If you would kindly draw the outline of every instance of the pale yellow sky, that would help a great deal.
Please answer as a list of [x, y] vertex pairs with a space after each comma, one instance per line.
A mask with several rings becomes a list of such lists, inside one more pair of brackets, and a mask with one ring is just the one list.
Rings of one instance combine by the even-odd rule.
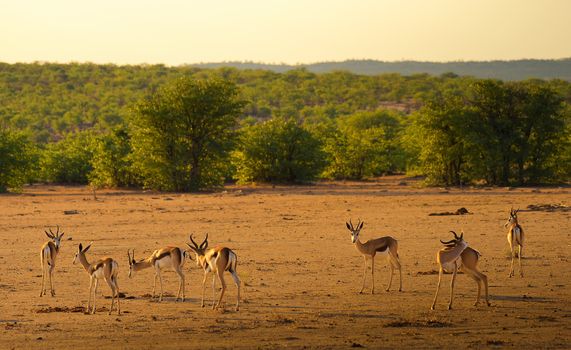
[[187, 63], [245, 60], [270, 63], [309, 63], [334, 60], [357, 59], [441, 61], [571, 57], [571, 0], [282, 0], [212, 0], [208, 1], [146, 0], [0, 0], [0, 62], [86, 62], [126, 64], [157, 63], [176, 65]]

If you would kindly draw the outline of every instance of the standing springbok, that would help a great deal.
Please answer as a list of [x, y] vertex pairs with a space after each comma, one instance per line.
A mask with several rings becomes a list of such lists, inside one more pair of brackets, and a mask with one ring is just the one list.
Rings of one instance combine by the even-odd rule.
[[49, 233], [46, 231], [44, 231], [47, 236], [50, 240], [42, 245], [40, 255], [41, 259], [42, 277], [42, 282], [40, 294], [40, 297], [46, 294], [45, 285], [45, 275], [48, 273], [49, 277], [51, 296], [55, 296], [55, 291], [53, 287], [53, 273], [55, 266], [57, 255], [58, 255], [61, 242], [61, 238], [63, 237], [64, 233], [59, 231], [59, 226], [57, 226], [57, 232], [54, 234], [49, 227]]
[[514, 255], [516, 254], [515, 249], [517, 245], [518, 250], [517, 254], [520, 273], [520, 276], [523, 277], [523, 272], [521, 264], [521, 260], [524, 238], [524, 232], [521, 226], [518, 222], [517, 214], [519, 210], [514, 210], [511, 207], [509, 217], [504, 226], [508, 228], [507, 240], [508, 240], [510, 246], [511, 260], [511, 264], [509, 276], [511, 278], [514, 274]]
[[163, 288], [161, 269], [168, 268], [172, 268], [179, 277], [180, 280], [179, 287], [175, 301], [178, 301], [182, 290], [182, 297], [181, 301], [185, 301], [185, 277], [182, 269], [185, 262], [186, 252], [178, 247], [166, 247], [154, 251], [150, 256], [137, 262], [135, 261], [133, 248], [131, 256], [128, 250], [129, 272], [129, 278], [132, 278], [136, 272], [146, 268], [153, 267], [155, 271], [153, 290], [152, 299], [155, 295], [157, 276], [160, 282], [160, 289], [159, 302], [162, 302]]
[[85, 249], [80, 242], [77, 252], [74, 257], [73, 264], [79, 261], [90, 277], [90, 284], [88, 302], [86, 313], [89, 313], [91, 302], [91, 296], [93, 290], [93, 307], [91, 313], [95, 314], [96, 311], [95, 300], [99, 280], [104, 279], [108, 284], [112, 292], [111, 305], [109, 311], [109, 315], [112, 312], [115, 299], [116, 296], [117, 300], [117, 314], [120, 315], [120, 308], [119, 289], [117, 281], [118, 269], [118, 263], [111, 258], [103, 258], [92, 264], [88, 263], [85, 253], [90, 249], [92, 242]]
[[359, 293], [363, 292], [365, 285], [367, 266], [367, 258], [371, 258], [371, 271], [372, 283], [371, 294], [374, 294], [374, 261], [376, 254], [386, 254], [390, 267], [390, 279], [386, 291], [389, 291], [392, 281], [395, 268], [399, 270], [399, 283], [400, 281], [399, 291], [402, 291], [402, 272], [398, 252], [398, 244], [397, 240], [389, 236], [369, 240], [362, 244], [359, 239], [359, 235], [364, 223], [359, 220], [359, 222], [355, 228], [350, 220], [345, 224], [351, 233], [352, 241], [356, 248], [364, 257], [363, 285]]
[[[237, 294], [236, 311], [239, 311], [240, 293], [240, 286], [241, 282], [236, 272], [237, 262], [237, 255], [230, 249], [226, 247], [222, 247], [218, 246], [212, 249], [207, 250], [208, 246], [208, 233], [203, 242], [199, 245], [194, 241], [191, 233], [190, 238], [192, 244], [187, 244], [196, 254], [196, 259], [197, 265], [203, 268], [204, 272], [202, 296], [202, 302], [201, 306], [204, 307], [204, 301], [205, 285], [208, 273], [213, 272], [212, 288], [213, 292], [213, 302], [212, 309], [219, 307], [226, 289], [226, 283], [223, 275], [226, 270], [230, 273], [237, 287]], [[217, 303], [215, 303], [215, 281], [216, 275], [221, 283], [222, 289]]]
[[454, 235], [454, 239], [446, 242], [439, 241], [446, 246], [437, 252], [437, 261], [440, 267], [437, 288], [433, 303], [430, 309], [434, 310], [442, 278], [444, 271], [453, 271], [450, 290], [450, 301], [447, 309], [452, 309], [454, 285], [457, 272], [460, 267], [466, 273], [476, 281], [478, 285], [478, 290], [477, 299], [474, 306], [478, 306], [481, 293], [481, 282], [485, 287], [485, 294], [486, 304], [490, 306], [488, 295], [488, 287], [487, 276], [480, 272], [477, 268], [478, 261], [481, 254], [476, 250], [468, 246], [468, 244], [463, 238], [463, 231], [459, 237], [454, 231], [449, 231]]

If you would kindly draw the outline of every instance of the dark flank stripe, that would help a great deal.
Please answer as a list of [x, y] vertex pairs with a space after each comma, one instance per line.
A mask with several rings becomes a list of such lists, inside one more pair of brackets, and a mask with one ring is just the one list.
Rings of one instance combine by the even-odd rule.
[[167, 256], [170, 256], [171, 254], [171, 252], [170, 251], [166, 251], [162, 253], [157, 256], [155, 260], [159, 260]]
[[383, 252], [387, 250], [388, 246], [388, 244], [385, 245], [380, 247], [379, 247], [375, 250], [378, 252]]

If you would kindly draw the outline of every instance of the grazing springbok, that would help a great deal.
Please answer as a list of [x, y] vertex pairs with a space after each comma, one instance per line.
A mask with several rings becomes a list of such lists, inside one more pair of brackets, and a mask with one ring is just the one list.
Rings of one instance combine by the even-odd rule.
[[490, 306], [488, 295], [488, 285], [487, 276], [480, 272], [477, 268], [478, 261], [481, 254], [476, 250], [468, 246], [468, 244], [463, 238], [463, 231], [459, 237], [454, 231], [449, 231], [454, 235], [454, 239], [446, 242], [439, 241], [446, 246], [437, 252], [437, 261], [440, 267], [437, 289], [431, 309], [434, 310], [442, 278], [444, 271], [453, 271], [450, 290], [450, 301], [447, 309], [452, 309], [454, 285], [457, 272], [460, 268], [477, 282], [478, 286], [478, 292], [476, 301], [474, 306], [478, 306], [481, 293], [481, 285], [483, 282], [485, 289], [485, 294], [486, 304]]
[[347, 227], [351, 233], [352, 241], [356, 248], [364, 257], [363, 285], [359, 293], [362, 293], [364, 289], [367, 269], [367, 258], [371, 258], [371, 271], [372, 283], [371, 294], [374, 294], [374, 261], [376, 254], [386, 255], [390, 266], [390, 279], [386, 291], [389, 291], [392, 281], [395, 268], [399, 270], [399, 280], [400, 282], [399, 291], [402, 291], [402, 272], [398, 252], [398, 244], [397, 240], [389, 236], [369, 240], [362, 244], [359, 239], [359, 235], [364, 223], [359, 221], [355, 229], [350, 219], [346, 224]]
[[[203, 242], [199, 245], [194, 241], [191, 233], [190, 238], [192, 245], [187, 243], [191, 250], [195, 252], [197, 265], [203, 268], [204, 272], [202, 296], [202, 302], [201, 306], [204, 307], [204, 301], [205, 285], [208, 273], [213, 272], [212, 288], [213, 292], [213, 302], [212, 309], [219, 307], [226, 289], [226, 283], [223, 275], [226, 270], [230, 273], [237, 287], [237, 300], [235, 310], [239, 311], [240, 293], [240, 286], [241, 282], [236, 272], [237, 262], [237, 255], [230, 249], [226, 247], [222, 247], [218, 246], [212, 249], [207, 250], [208, 246], [208, 233]], [[221, 283], [222, 288], [218, 302], [215, 304], [215, 281], [216, 275]]]
[[179, 287], [175, 301], [178, 301], [182, 290], [182, 299], [183, 303], [185, 299], [185, 277], [182, 269], [185, 262], [186, 252], [178, 247], [166, 247], [154, 251], [150, 256], [137, 262], [135, 261], [134, 254], [134, 248], [131, 255], [128, 250], [129, 272], [129, 278], [132, 278], [136, 272], [146, 268], [153, 267], [155, 271], [153, 290], [152, 298], [156, 297], [155, 296], [157, 276], [160, 282], [160, 289], [159, 302], [162, 301], [163, 291], [163, 286], [161, 273], [161, 269], [168, 268], [172, 268], [179, 277], [180, 280]]
[[59, 226], [57, 226], [57, 232], [54, 234], [49, 227], [49, 233], [46, 231], [44, 231], [47, 236], [50, 240], [42, 245], [40, 253], [42, 273], [42, 282], [40, 294], [40, 297], [46, 294], [45, 285], [45, 277], [47, 273], [49, 275], [50, 289], [52, 298], [55, 294], [55, 291], [53, 287], [53, 272], [55, 268], [56, 259], [59, 252], [61, 242], [61, 238], [63, 237], [64, 233], [59, 231]]
[[91, 296], [93, 291], [93, 307], [91, 313], [95, 314], [96, 311], [95, 300], [99, 280], [104, 279], [108, 284], [112, 292], [111, 305], [109, 311], [109, 315], [112, 312], [115, 299], [116, 296], [117, 300], [117, 314], [120, 315], [120, 308], [119, 289], [117, 281], [118, 269], [118, 263], [111, 258], [103, 258], [92, 264], [88, 263], [85, 253], [90, 249], [92, 242], [85, 249], [80, 242], [77, 252], [74, 257], [73, 264], [79, 261], [90, 277], [90, 284], [88, 302], [86, 313], [89, 313], [91, 302]]
[[[514, 261], [515, 255], [517, 254], [520, 272], [520, 276], [523, 277], [523, 272], [521, 264], [522, 251], [523, 247], [524, 237], [524, 232], [521, 226], [518, 222], [517, 214], [519, 210], [514, 210], [511, 207], [509, 216], [504, 226], [508, 228], [507, 240], [508, 240], [510, 246], [511, 260], [511, 264], [509, 276], [511, 278], [514, 274]], [[518, 248], [518, 252], [516, 253], [515, 250], [516, 246]]]

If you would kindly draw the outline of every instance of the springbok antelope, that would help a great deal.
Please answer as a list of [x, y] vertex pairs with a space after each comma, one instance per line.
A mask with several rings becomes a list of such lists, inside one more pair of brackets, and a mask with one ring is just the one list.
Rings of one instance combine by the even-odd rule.
[[521, 260], [524, 238], [524, 232], [521, 226], [518, 222], [517, 214], [519, 210], [514, 210], [511, 207], [510, 212], [508, 219], [504, 225], [504, 227], [508, 228], [507, 240], [508, 240], [510, 246], [511, 260], [511, 264], [509, 276], [511, 278], [514, 274], [514, 255], [516, 254], [515, 249], [517, 246], [518, 250], [517, 254], [520, 273], [520, 276], [523, 277], [523, 273], [521, 264]]
[[371, 273], [372, 283], [371, 294], [374, 294], [374, 261], [376, 254], [386, 254], [390, 267], [390, 279], [386, 291], [389, 291], [391, 286], [395, 267], [399, 272], [399, 283], [400, 281], [399, 291], [402, 291], [402, 272], [398, 252], [398, 244], [397, 240], [389, 236], [373, 239], [363, 243], [360, 242], [359, 237], [360, 232], [363, 227], [364, 223], [359, 220], [359, 222], [355, 228], [350, 220], [345, 224], [351, 233], [352, 241], [356, 248], [364, 257], [363, 285], [359, 293], [363, 292], [365, 285], [367, 266], [367, 258], [371, 258]]
[[[218, 246], [212, 249], [207, 250], [208, 246], [208, 233], [203, 242], [199, 245], [194, 241], [191, 233], [190, 238], [192, 245], [187, 243], [191, 250], [195, 252], [197, 265], [203, 268], [204, 272], [202, 295], [202, 302], [201, 306], [204, 307], [204, 301], [205, 285], [208, 273], [213, 272], [212, 286], [213, 294], [213, 302], [212, 309], [219, 307], [226, 289], [226, 283], [223, 275], [226, 270], [230, 273], [237, 287], [237, 300], [235, 310], [239, 311], [240, 293], [240, 286], [241, 282], [236, 272], [237, 262], [237, 255], [230, 249], [226, 247], [222, 247]], [[221, 283], [222, 288], [218, 302], [215, 304], [215, 281], [216, 275]]]
[[477, 268], [478, 261], [481, 254], [476, 250], [468, 246], [468, 244], [463, 238], [463, 231], [459, 237], [454, 231], [449, 231], [454, 235], [454, 239], [445, 242], [441, 240], [440, 242], [446, 246], [437, 252], [437, 261], [440, 267], [437, 288], [433, 303], [430, 309], [434, 310], [442, 278], [444, 271], [453, 271], [450, 290], [450, 301], [447, 309], [452, 309], [454, 285], [457, 272], [460, 267], [466, 273], [475, 280], [478, 285], [478, 292], [476, 301], [474, 306], [478, 306], [481, 293], [481, 284], [483, 283], [485, 287], [485, 294], [486, 304], [490, 306], [488, 295], [488, 285], [487, 276], [480, 272]]
[[129, 272], [129, 278], [132, 278], [136, 272], [146, 268], [153, 267], [155, 271], [153, 290], [152, 298], [155, 298], [156, 282], [158, 276], [160, 283], [160, 289], [159, 302], [162, 301], [163, 291], [163, 286], [161, 273], [161, 269], [168, 268], [172, 268], [179, 277], [180, 280], [178, 292], [175, 301], [178, 301], [182, 290], [182, 299], [183, 303], [185, 299], [185, 277], [182, 269], [185, 262], [186, 252], [178, 247], [166, 247], [154, 251], [150, 256], [137, 262], [134, 260], [134, 248], [131, 255], [128, 250]]
[[74, 257], [73, 264], [79, 261], [90, 277], [90, 284], [88, 302], [86, 313], [89, 313], [91, 302], [91, 296], [93, 290], [93, 307], [91, 313], [95, 314], [96, 311], [95, 300], [99, 280], [104, 279], [108, 284], [112, 292], [111, 305], [109, 311], [109, 315], [112, 312], [115, 299], [117, 296], [117, 314], [120, 315], [120, 308], [119, 289], [117, 281], [118, 269], [118, 263], [111, 258], [103, 258], [94, 263], [90, 264], [87, 260], [85, 253], [90, 249], [92, 242], [87, 247], [83, 248], [81, 242], [78, 247], [78, 250]]
[[49, 227], [49, 233], [46, 231], [44, 231], [47, 236], [50, 240], [42, 245], [40, 253], [42, 272], [42, 282], [40, 294], [40, 297], [46, 294], [45, 285], [45, 275], [48, 273], [49, 277], [51, 296], [55, 296], [55, 291], [53, 287], [53, 273], [55, 266], [57, 256], [59, 252], [61, 242], [61, 238], [63, 237], [64, 233], [59, 231], [59, 226], [57, 226], [57, 232], [54, 234]]

